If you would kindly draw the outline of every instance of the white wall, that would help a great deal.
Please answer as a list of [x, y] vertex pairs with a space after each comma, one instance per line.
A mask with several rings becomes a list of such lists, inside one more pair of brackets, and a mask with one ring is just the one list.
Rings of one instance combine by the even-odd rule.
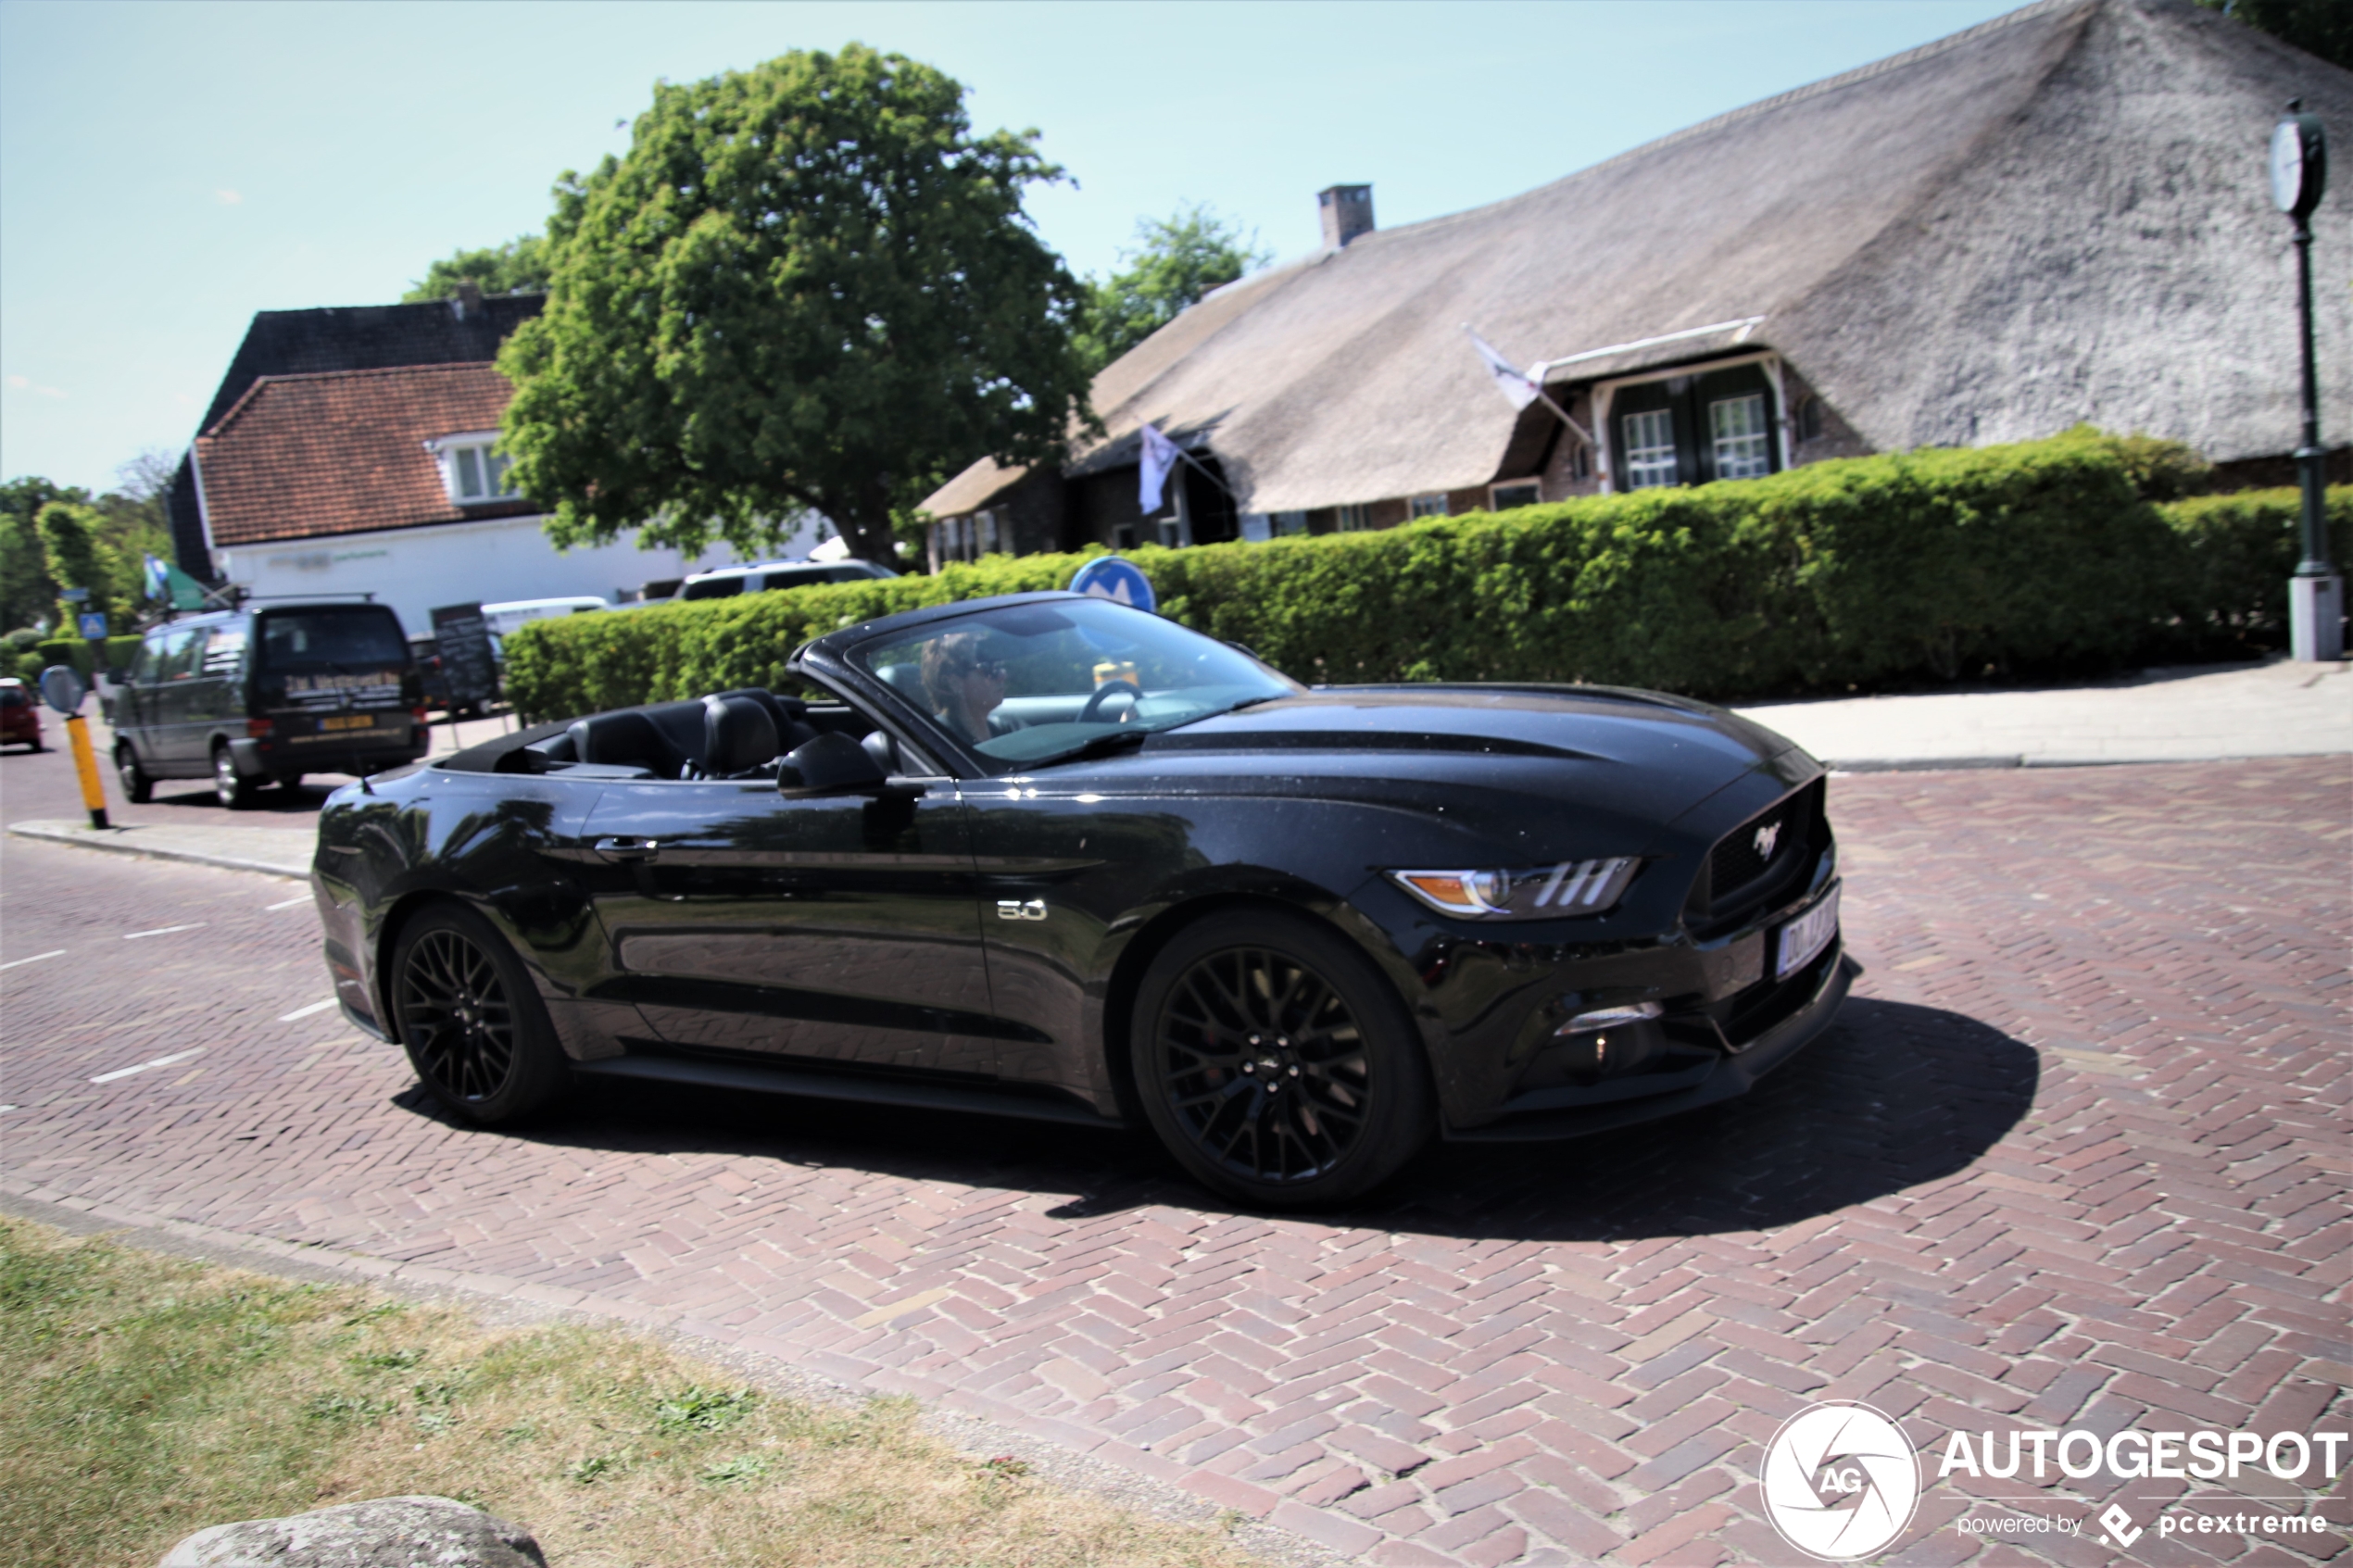
[[[640, 550], [632, 540], [559, 553], [541, 532], [541, 518], [526, 516], [215, 548], [215, 571], [256, 596], [369, 592], [395, 609], [408, 633], [430, 631], [434, 607], [593, 594], [618, 603], [620, 592], [651, 580], [673, 578], [736, 562], [736, 552], [722, 544], [690, 558], [673, 549]], [[801, 557], [819, 541], [813, 521], [774, 554], [757, 558]]]

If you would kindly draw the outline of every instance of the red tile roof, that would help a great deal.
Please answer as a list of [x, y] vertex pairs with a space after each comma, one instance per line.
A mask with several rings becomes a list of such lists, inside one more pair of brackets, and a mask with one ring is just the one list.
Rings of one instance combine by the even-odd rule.
[[260, 378], [195, 445], [207, 512], [215, 546], [395, 529], [532, 512], [535, 507], [522, 500], [459, 507], [448, 501], [436, 460], [422, 443], [457, 433], [495, 430], [513, 390], [492, 364], [477, 362]]

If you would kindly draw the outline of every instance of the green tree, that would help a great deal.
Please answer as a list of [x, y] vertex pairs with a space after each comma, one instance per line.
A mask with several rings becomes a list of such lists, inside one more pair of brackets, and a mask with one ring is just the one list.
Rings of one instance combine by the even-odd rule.
[[2345, 0], [2197, 0], [2198, 4], [2221, 12], [2343, 69], [2353, 69], [2353, 6]]
[[1088, 307], [1080, 343], [1092, 372], [1121, 357], [1213, 290], [1231, 282], [1271, 260], [1271, 253], [1257, 248], [1255, 232], [1247, 236], [1199, 203], [1164, 219], [1139, 220], [1137, 249], [1120, 253], [1126, 267], [1106, 280], [1088, 282]]
[[[57, 499], [42, 507], [34, 522], [45, 557], [47, 577], [61, 588], [83, 587], [89, 590], [82, 610], [106, 612], [111, 620], [120, 612], [119, 587], [122, 568], [119, 556], [100, 536], [106, 520], [94, 506]], [[74, 607], [60, 598], [57, 606], [57, 626], [72, 627]]]
[[401, 303], [427, 302], [449, 298], [461, 282], [472, 281], [487, 295], [544, 291], [549, 285], [547, 244], [541, 235], [525, 234], [500, 246], [463, 249], [433, 263], [422, 279], [415, 281], [401, 297]]
[[91, 500], [86, 490], [58, 485], [39, 477], [20, 477], [0, 485], [0, 621], [9, 630], [28, 628], [44, 620], [53, 620], [59, 584], [48, 575], [46, 554], [34, 521], [45, 506], [59, 500], [86, 505]]
[[715, 536], [757, 551], [805, 510], [830, 518], [859, 558], [893, 559], [893, 530], [941, 475], [987, 452], [1008, 463], [1051, 458], [1085, 406], [1086, 370], [1072, 341], [1081, 287], [1029, 226], [1020, 204], [1025, 186], [1062, 177], [1036, 150], [1037, 132], [973, 134], [957, 82], [921, 63], [852, 44], [837, 55], [797, 51], [751, 70], [686, 85], [659, 84], [625, 157], [557, 185], [548, 307], [508, 340], [499, 365], [518, 389], [503, 425], [518, 483], [552, 513], [547, 530], [559, 546], [610, 539], [636, 527], [645, 541], [697, 550]]

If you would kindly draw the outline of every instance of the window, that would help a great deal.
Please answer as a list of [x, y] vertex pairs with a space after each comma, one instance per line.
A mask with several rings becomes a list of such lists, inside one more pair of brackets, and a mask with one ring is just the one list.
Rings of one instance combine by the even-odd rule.
[[1409, 518], [1414, 519], [1448, 516], [1447, 497], [1441, 494], [1426, 494], [1412, 497], [1409, 503]]
[[1491, 509], [1498, 511], [1539, 504], [1541, 500], [1541, 486], [1535, 480], [1491, 486]]
[[472, 433], [425, 444], [440, 462], [446, 491], [455, 504], [481, 504], [516, 497], [521, 493], [509, 478], [510, 459], [493, 450], [498, 438], [496, 433]]
[[1344, 505], [1336, 508], [1336, 530], [1342, 533], [1368, 531], [1372, 528], [1370, 506], [1366, 505]]
[[246, 633], [242, 625], [224, 625], [214, 629], [210, 633], [202, 656], [202, 673], [208, 677], [233, 677], [241, 668], [247, 642]]
[[1627, 415], [1621, 423], [1628, 459], [1628, 486], [1629, 490], [1672, 485], [1678, 483], [1678, 466], [1670, 409], [1658, 409]]
[[1768, 448], [1764, 395], [1756, 393], [1711, 402], [1708, 407], [1717, 478], [1740, 479], [1764, 476], [1772, 471]]

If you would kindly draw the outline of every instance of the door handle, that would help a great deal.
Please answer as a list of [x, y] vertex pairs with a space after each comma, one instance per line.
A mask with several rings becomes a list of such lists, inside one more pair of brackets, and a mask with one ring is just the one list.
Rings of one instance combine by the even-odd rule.
[[616, 836], [598, 839], [594, 846], [595, 851], [606, 860], [617, 863], [635, 863], [649, 861], [657, 858], [659, 850], [658, 841], [633, 836]]

